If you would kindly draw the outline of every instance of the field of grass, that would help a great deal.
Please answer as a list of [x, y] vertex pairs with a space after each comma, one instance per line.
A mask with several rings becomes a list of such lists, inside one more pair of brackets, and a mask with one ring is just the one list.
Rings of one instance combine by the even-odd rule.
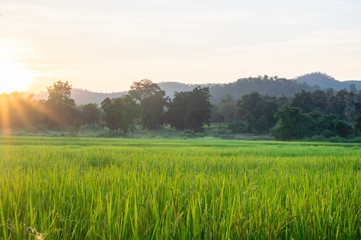
[[[111, 132], [106, 128], [102, 128], [91, 126], [82, 126], [76, 134], [76, 137], [89, 138], [94, 138], [98, 137], [103, 138], [111, 138], [113, 137], [131, 139], [197, 139], [201, 138], [214, 139], [224, 139], [247, 140], [273, 140], [273, 138], [268, 135], [240, 134], [234, 134], [228, 126], [228, 123], [211, 123], [210, 126], [204, 126], [204, 131], [200, 133], [196, 133], [190, 130], [178, 131], [172, 128], [168, 125], [163, 126], [163, 128], [156, 130], [144, 130], [141, 125], [137, 125], [134, 132], [130, 132], [125, 135], [118, 132]], [[7, 130], [0, 130], [0, 135], [24, 136], [31, 137], [72, 137], [73, 133], [61, 129], [45, 130], [46, 129], [40, 130], [36, 128], [25, 128], [27, 129]]]
[[287, 143], [268, 141], [202, 140], [153, 140], [11, 137], [0, 137], [0, 239], [232, 239], [332, 239], [361, 239], [361, 148], [359, 144], [309, 143]]

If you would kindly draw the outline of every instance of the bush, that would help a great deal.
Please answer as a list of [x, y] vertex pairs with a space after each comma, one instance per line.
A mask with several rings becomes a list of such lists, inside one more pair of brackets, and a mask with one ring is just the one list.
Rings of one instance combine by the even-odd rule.
[[229, 140], [234, 139], [234, 136], [229, 134], [223, 134], [219, 136], [221, 137], [220, 138], [224, 139], [228, 139]]
[[322, 130], [322, 135], [326, 138], [335, 137], [337, 134], [333, 131], [327, 129], [323, 131]]
[[197, 133], [196, 132], [195, 137], [199, 138], [206, 137], [206, 134], [204, 133]]
[[335, 130], [337, 134], [338, 135], [343, 138], [346, 138], [351, 136], [354, 135], [354, 129], [349, 125], [346, 122], [342, 121], [338, 120], [340, 121], [337, 121], [335, 126]]
[[195, 136], [195, 132], [193, 130], [187, 129], [183, 131], [183, 136], [187, 138], [194, 138]]
[[317, 142], [322, 141], [326, 140], [325, 139], [324, 136], [320, 135], [315, 135], [311, 137], [310, 140], [313, 141]]
[[344, 142], [347, 140], [338, 136], [336, 136], [334, 137], [329, 138], [329, 141], [332, 142]]
[[232, 131], [232, 133], [244, 133], [246, 129], [245, 126], [245, 124], [244, 123], [240, 121], [235, 121], [237, 122], [233, 122], [229, 124], [229, 129], [233, 130]]

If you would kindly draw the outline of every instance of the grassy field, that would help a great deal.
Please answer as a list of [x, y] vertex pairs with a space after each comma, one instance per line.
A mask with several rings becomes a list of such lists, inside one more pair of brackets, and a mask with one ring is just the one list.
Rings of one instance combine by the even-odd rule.
[[0, 239], [248, 239], [333, 239], [361, 239], [361, 149], [359, 144], [303, 143], [285, 143], [269, 141], [199, 140], [147, 140], [12, 137], [1, 137], [0, 142]]
[[[154, 130], [144, 130], [141, 125], [137, 125], [134, 132], [130, 132], [125, 135], [118, 132], [111, 132], [106, 128], [102, 128], [91, 126], [82, 126], [76, 134], [76, 137], [89, 138], [111, 138], [113, 137], [129, 139], [198, 139], [202, 138], [213, 139], [213, 140], [218, 139], [251, 140], [273, 140], [273, 138], [268, 135], [264, 135], [244, 134], [246, 133], [238, 134], [232, 133], [228, 123], [213, 123], [208, 126], [204, 126], [204, 131], [200, 133], [196, 133], [190, 130], [179, 131], [172, 129], [169, 125], [165, 125], [162, 129]], [[71, 132], [60, 129], [46, 130], [40, 130], [36, 128], [25, 128], [27, 129], [9, 130], [0, 130], [0, 136], [3, 135], [35, 137], [74, 137]]]

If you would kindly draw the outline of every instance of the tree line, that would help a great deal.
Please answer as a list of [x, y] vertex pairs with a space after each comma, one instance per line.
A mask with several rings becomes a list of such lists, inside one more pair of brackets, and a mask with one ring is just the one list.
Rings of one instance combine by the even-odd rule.
[[321, 138], [329, 138], [333, 137], [350, 138], [357, 136], [361, 130], [361, 91], [357, 91], [352, 84], [349, 90], [344, 89], [339, 91], [334, 91], [333, 89], [310, 91], [303, 90], [292, 97], [279, 96], [279, 97], [265, 95], [261, 96], [258, 92], [254, 92], [244, 95], [240, 100], [235, 101], [229, 96], [223, 99], [219, 105], [212, 110], [212, 121], [227, 122], [234, 133], [246, 133], [263, 134], [267, 133], [279, 140], [295, 140], [318, 136]]
[[166, 96], [165, 92], [155, 83], [147, 79], [132, 83], [128, 95], [118, 98], [105, 98], [99, 107], [95, 104], [88, 104], [77, 106], [71, 96], [72, 86], [67, 82], [58, 81], [48, 88], [48, 100], [34, 100], [31, 95], [16, 93], [0, 95], [0, 129], [29, 129], [33, 128], [48, 129], [64, 129], [76, 134], [80, 127], [85, 125], [108, 129], [113, 132], [124, 134], [134, 130], [136, 125], [142, 125], [142, 129], [157, 130], [167, 125], [179, 131], [189, 129], [195, 132], [202, 132], [204, 126], [213, 123], [227, 123], [233, 133], [269, 134], [278, 140], [295, 140], [317, 136], [323, 138], [330, 138], [334, 137], [347, 138], [358, 136], [361, 130], [361, 91], [356, 90], [355, 86], [351, 86], [349, 90], [334, 91], [333, 89], [308, 91], [303, 90], [291, 96], [275, 96], [261, 95], [258, 91], [243, 95], [239, 100], [234, 100], [230, 94], [225, 96], [218, 105], [211, 105], [210, 100], [211, 96], [208, 87], [197, 87], [190, 91], [175, 92], [172, 98]]
[[0, 95], [0, 129], [7, 129], [39, 128], [46, 129], [64, 129], [76, 134], [80, 127], [85, 125], [89, 125], [102, 128], [107, 127], [109, 130], [125, 134], [134, 130], [137, 124], [141, 124], [143, 129], [156, 130], [167, 124], [178, 130], [190, 129], [196, 132], [202, 132], [204, 124], [210, 124], [211, 109], [209, 88], [196, 87], [193, 91], [185, 92], [176, 92], [173, 98], [166, 97], [164, 92], [158, 85], [147, 79], [135, 82], [130, 86], [129, 94], [119, 98], [108, 98], [104, 99], [99, 107], [95, 104], [88, 104], [77, 106], [71, 96], [71, 92], [72, 86], [67, 82], [58, 81], [51, 86], [47, 88], [48, 94], [48, 100], [34, 100], [31, 95], [27, 95], [22, 93], [13, 93]]

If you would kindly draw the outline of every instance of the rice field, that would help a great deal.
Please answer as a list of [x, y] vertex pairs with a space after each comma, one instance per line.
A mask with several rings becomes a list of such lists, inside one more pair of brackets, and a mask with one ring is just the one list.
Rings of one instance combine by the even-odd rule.
[[144, 140], [13, 137], [0, 137], [0, 239], [191, 239], [361, 239], [361, 148], [359, 144], [304, 143], [293, 142], [289, 143], [265, 141], [201, 140]]

